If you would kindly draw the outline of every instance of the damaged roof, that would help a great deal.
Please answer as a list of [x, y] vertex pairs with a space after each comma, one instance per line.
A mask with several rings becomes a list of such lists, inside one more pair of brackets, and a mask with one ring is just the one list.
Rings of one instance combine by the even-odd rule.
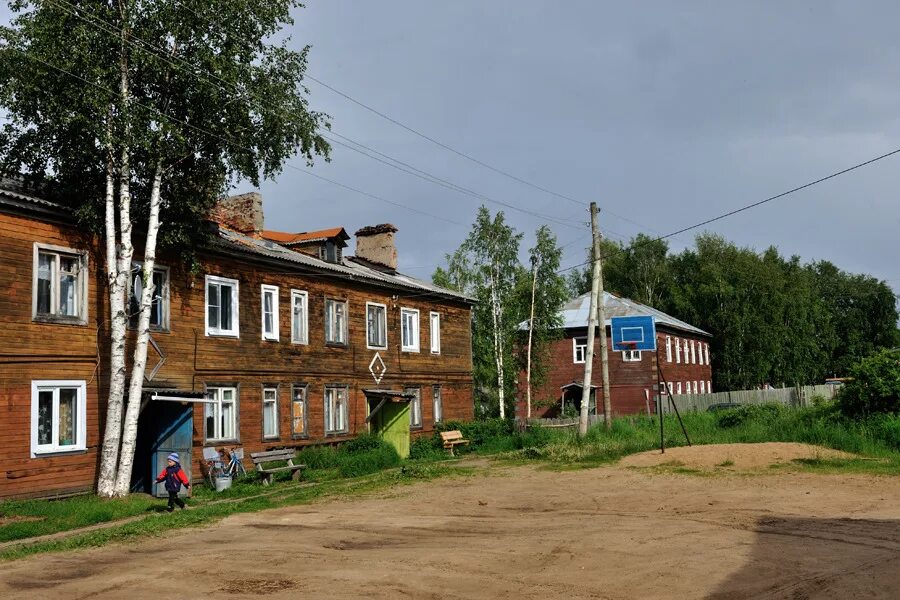
[[218, 238], [213, 244], [220, 250], [230, 250], [287, 262], [295, 265], [334, 273], [335, 276], [393, 288], [399, 288], [420, 293], [437, 295], [471, 303], [475, 301], [472, 297], [401, 273], [380, 271], [353, 257], [343, 257], [340, 263], [328, 262], [290, 249], [269, 239], [260, 239], [219, 227]]
[[350, 238], [343, 227], [337, 227], [322, 230], [307, 232], [293, 233], [270, 230], [264, 230], [261, 234], [263, 238], [281, 244], [288, 246], [298, 244], [324, 241], [335, 238], [343, 240], [349, 240]]

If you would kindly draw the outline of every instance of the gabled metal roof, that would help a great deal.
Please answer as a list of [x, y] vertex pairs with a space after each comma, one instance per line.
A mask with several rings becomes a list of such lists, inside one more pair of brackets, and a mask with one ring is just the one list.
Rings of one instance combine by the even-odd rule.
[[[605, 324], [609, 326], [611, 317], [630, 316], [654, 316], [657, 324], [671, 328], [711, 337], [711, 334], [652, 307], [643, 304], [608, 292], [604, 292], [604, 310], [607, 318]], [[590, 308], [590, 294], [588, 293], [571, 300], [565, 304], [561, 313], [564, 328], [587, 328]], [[527, 329], [527, 322], [523, 322], [525, 326]]]

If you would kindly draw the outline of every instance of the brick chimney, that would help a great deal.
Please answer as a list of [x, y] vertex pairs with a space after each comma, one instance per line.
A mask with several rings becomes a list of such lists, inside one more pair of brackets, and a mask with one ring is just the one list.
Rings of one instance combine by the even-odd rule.
[[225, 227], [250, 236], [259, 237], [264, 228], [264, 220], [261, 194], [256, 191], [244, 194], [226, 197], [219, 200], [210, 213], [210, 219]]
[[396, 270], [398, 261], [397, 252], [394, 241], [394, 235], [398, 230], [393, 224], [381, 224], [377, 225], [364, 227], [355, 232], [356, 240], [355, 257], [378, 266], [392, 270]]

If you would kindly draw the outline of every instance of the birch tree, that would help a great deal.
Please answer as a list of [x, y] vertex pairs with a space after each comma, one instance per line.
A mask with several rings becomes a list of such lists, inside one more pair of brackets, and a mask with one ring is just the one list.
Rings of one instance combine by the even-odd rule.
[[[328, 156], [329, 146], [318, 132], [327, 125], [325, 115], [310, 109], [303, 81], [309, 48], [293, 51], [288, 37], [277, 43], [269, 41], [292, 21], [291, 11], [300, 5], [294, 0], [177, 0], [13, 1], [9, 5], [17, 15], [10, 26], [0, 30], [0, 105], [8, 116], [0, 136], [0, 165], [6, 173], [42, 183], [47, 194], [76, 208], [81, 226], [102, 236], [109, 305], [109, 389], [98, 486], [101, 496], [128, 494], [145, 371], [157, 247], [187, 249], [204, 241], [202, 222], [215, 200], [239, 179], [257, 186], [261, 178], [273, 178], [290, 158], [300, 153], [310, 165], [315, 155]], [[127, 314], [135, 241], [142, 242], [138, 315]], [[127, 356], [128, 325], [130, 316], [138, 317], [130, 364]]]
[[473, 228], [466, 239], [455, 253], [447, 256], [448, 269], [438, 268], [433, 277], [435, 283], [468, 293], [477, 299], [473, 317], [473, 364], [475, 384], [478, 390], [493, 390], [500, 416], [505, 419], [508, 399], [517, 367], [513, 354], [513, 345], [518, 323], [519, 312], [516, 305], [515, 288], [521, 269], [518, 257], [519, 246], [522, 236], [506, 223], [503, 212], [498, 212], [493, 218], [487, 208], [482, 206], [478, 211]]

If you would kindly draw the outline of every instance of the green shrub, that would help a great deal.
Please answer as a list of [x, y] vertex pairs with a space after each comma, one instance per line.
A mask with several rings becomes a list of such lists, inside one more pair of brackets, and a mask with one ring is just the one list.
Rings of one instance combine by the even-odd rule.
[[387, 443], [383, 443], [378, 447], [367, 452], [345, 453], [339, 466], [339, 472], [342, 477], [357, 477], [377, 472], [386, 469], [398, 466], [401, 460], [395, 449]]
[[845, 415], [852, 417], [880, 414], [900, 414], [900, 350], [884, 350], [860, 361], [849, 370], [852, 380], [845, 384], [839, 394], [840, 408]]
[[413, 439], [410, 445], [410, 454], [409, 458], [413, 460], [434, 460], [443, 458], [447, 456], [447, 452], [443, 450], [439, 435], [436, 434], [432, 436], [419, 436]]
[[336, 449], [329, 446], [313, 446], [301, 450], [298, 454], [295, 460], [311, 469], [324, 469], [337, 467], [340, 462], [340, 458]]
[[494, 418], [469, 422], [448, 421], [436, 425], [436, 431], [441, 432], [455, 430], [460, 430], [464, 438], [470, 440], [471, 447], [477, 447], [491, 440], [502, 437], [508, 436], [514, 433], [514, 422], [510, 420]]
[[716, 413], [717, 423], [720, 427], [728, 428], [732, 428], [752, 423], [763, 424], [769, 424], [779, 419], [789, 410], [781, 404], [771, 403], [764, 404], [749, 404], [734, 408], [721, 411]]
[[340, 450], [350, 454], [354, 454], [371, 451], [377, 449], [385, 444], [384, 440], [374, 434], [368, 433], [363, 433], [344, 443], [340, 446]]

